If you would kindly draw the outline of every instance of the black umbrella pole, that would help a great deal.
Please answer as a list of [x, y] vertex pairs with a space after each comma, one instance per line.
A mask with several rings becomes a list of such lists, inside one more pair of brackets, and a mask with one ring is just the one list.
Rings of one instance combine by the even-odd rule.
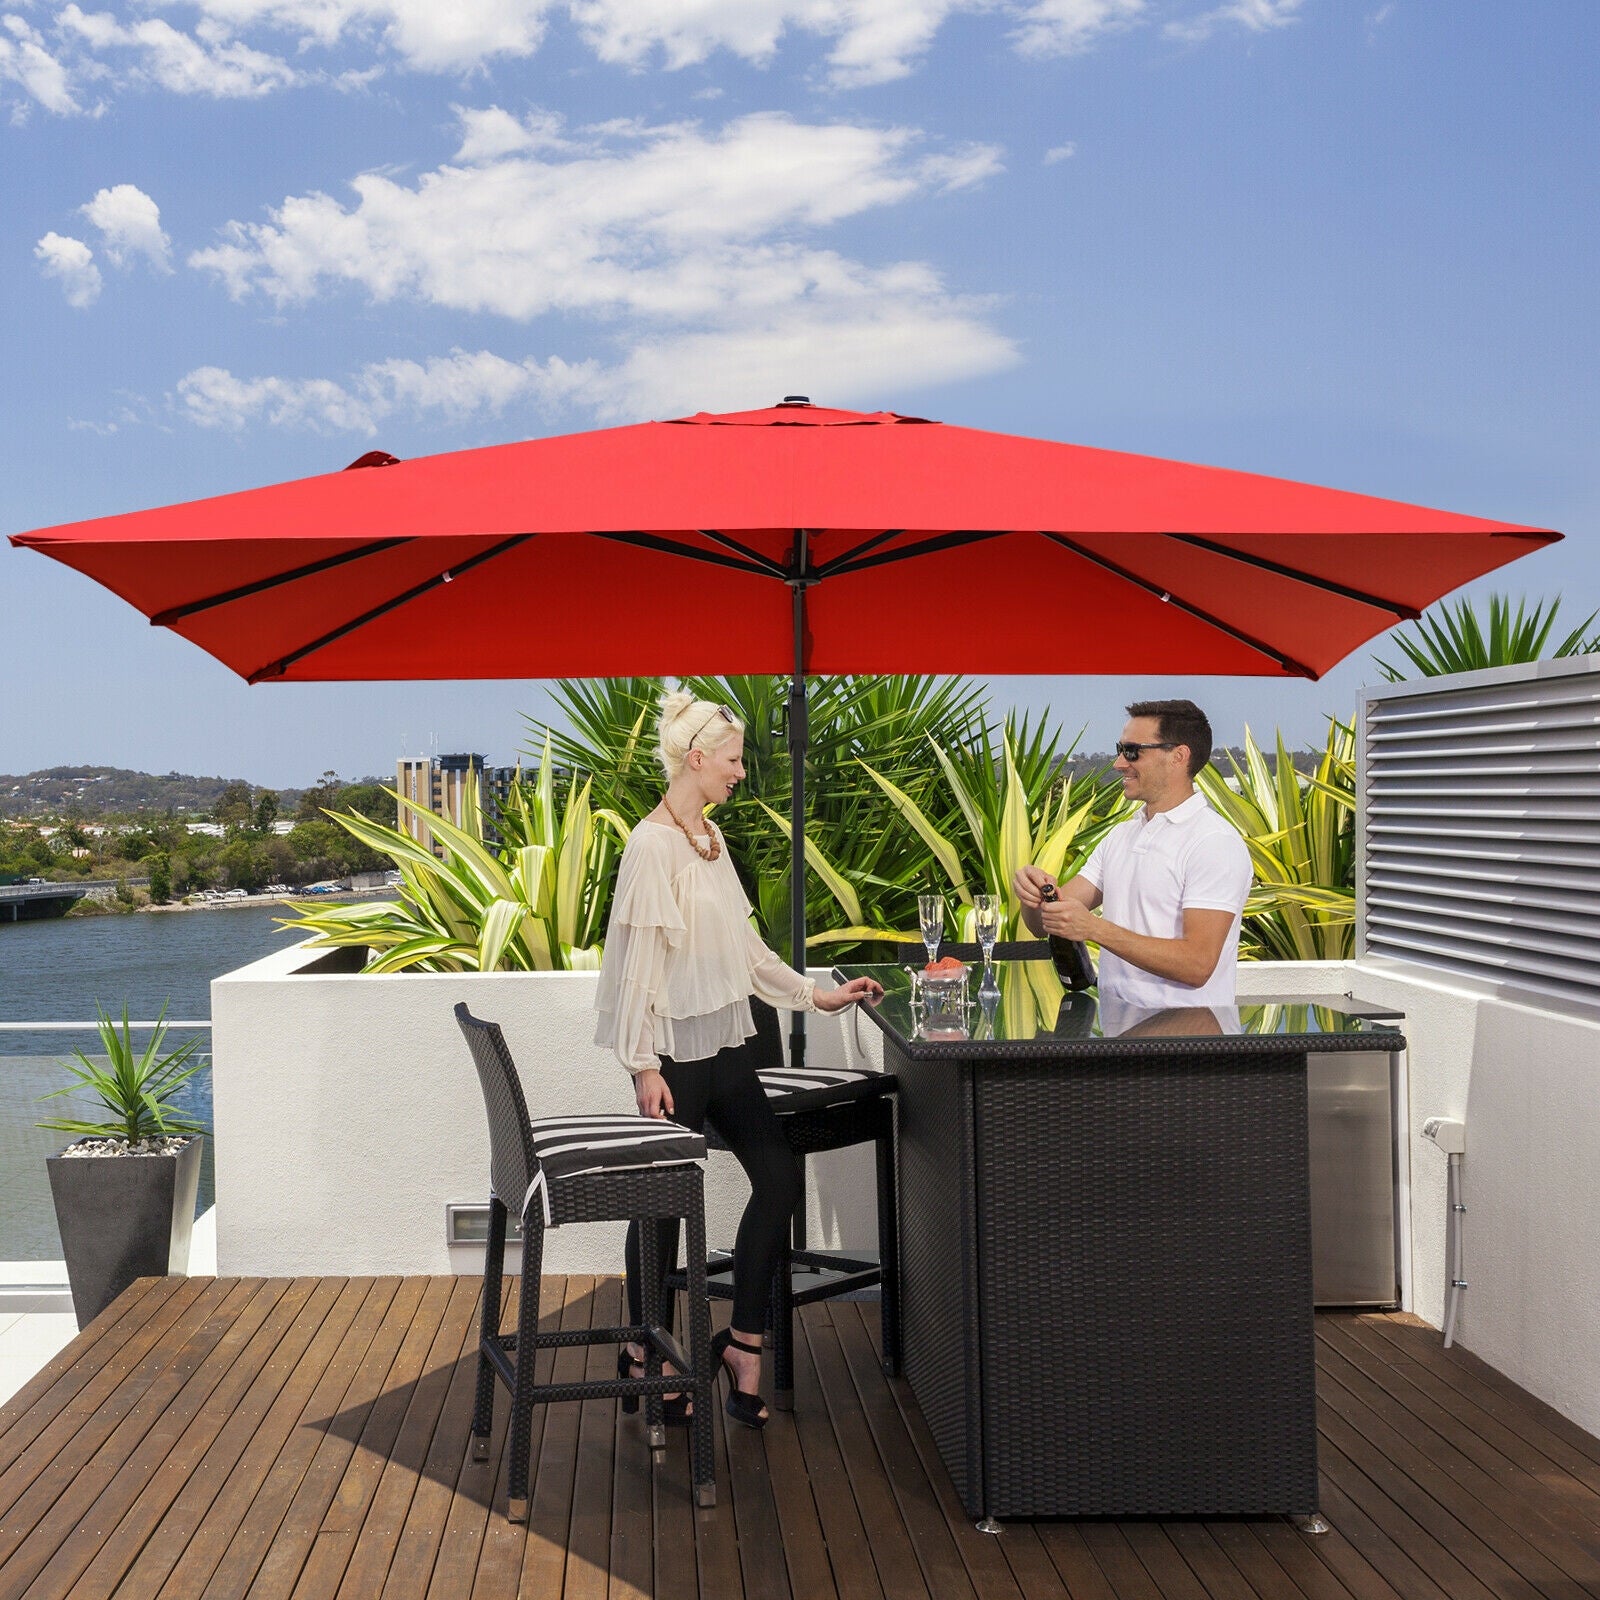
[[[795, 670], [789, 691], [788, 726], [791, 767], [791, 964], [803, 974], [807, 966], [804, 840], [805, 818], [805, 758], [809, 735], [808, 710], [803, 667], [805, 618], [804, 587], [798, 583], [793, 587], [795, 655]], [[805, 1012], [792, 1013], [789, 1064], [793, 1070], [804, 1066], [806, 1054]], [[791, 1220], [791, 1247], [798, 1252], [806, 1248], [806, 1202], [804, 1187]]]
[[[808, 739], [808, 715], [804, 678], [797, 673], [789, 691], [789, 738], [791, 767], [791, 962], [797, 971], [804, 973], [807, 965], [806, 942], [806, 893], [804, 847], [805, 811], [805, 756]], [[790, 1063], [793, 1068], [804, 1065], [806, 1042], [804, 1012], [795, 1011], [791, 1027]]]

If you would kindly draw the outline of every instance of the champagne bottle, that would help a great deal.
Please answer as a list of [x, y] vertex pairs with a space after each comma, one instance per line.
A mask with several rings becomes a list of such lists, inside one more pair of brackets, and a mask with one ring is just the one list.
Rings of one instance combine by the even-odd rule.
[[[1053, 934], [1047, 936], [1052, 960], [1059, 977], [1069, 990], [1083, 990], [1094, 986], [1096, 982], [1095, 970], [1084, 943]], [[1055, 886], [1048, 883], [1041, 888], [1041, 898], [1048, 903], [1055, 902], [1058, 898]]]

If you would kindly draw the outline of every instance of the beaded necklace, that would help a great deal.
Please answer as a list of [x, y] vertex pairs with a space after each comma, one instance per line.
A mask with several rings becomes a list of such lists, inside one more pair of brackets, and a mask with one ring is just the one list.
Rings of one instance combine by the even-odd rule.
[[673, 822], [677, 825], [700, 858], [709, 862], [717, 860], [721, 853], [721, 839], [715, 827], [708, 819], [704, 819], [709, 843], [705, 843], [700, 836], [694, 835], [672, 809], [663, 796], [662, 805]]

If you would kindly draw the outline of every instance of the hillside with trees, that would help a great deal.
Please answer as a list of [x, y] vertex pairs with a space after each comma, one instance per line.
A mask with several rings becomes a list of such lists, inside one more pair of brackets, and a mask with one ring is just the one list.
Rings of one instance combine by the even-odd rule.
[[207, 889], [259, 889], [278, 882], [292, 887], [385, 867], [389, 863], [333, 822], [327, 812], [353, 812], [392, 825], [396, 807], [377, 778], [350, 783], [331, 771], [303, 790], [274, 791], [239, 780], [209, 779], [174, 773], [162, 778], [117, 768], [62, 768], [0, 780], [0, 795], [11, 803], [0, 811], [0, 883], [27, 879], [148, 879], [148, 890], [131, 897], [162, 903]]

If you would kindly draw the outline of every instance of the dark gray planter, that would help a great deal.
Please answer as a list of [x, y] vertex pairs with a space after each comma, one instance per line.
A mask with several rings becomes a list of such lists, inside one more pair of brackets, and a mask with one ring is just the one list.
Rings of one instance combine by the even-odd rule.
[[137, 1278], [187, 1272], [198, 1184], [203, 1136], [193, 1135], [176, 1155], [96, 1158], [53, 1156], [46, 1160], [78, 1325], [81, 1330]]

